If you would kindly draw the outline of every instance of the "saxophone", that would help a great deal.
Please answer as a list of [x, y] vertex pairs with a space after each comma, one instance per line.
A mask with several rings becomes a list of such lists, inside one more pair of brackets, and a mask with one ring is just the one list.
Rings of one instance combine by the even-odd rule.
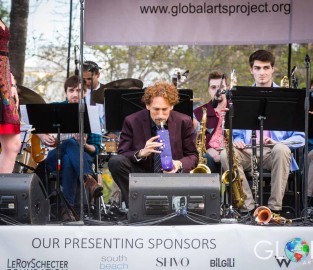
[[[235, 156], [235, 153], [234, 149], [230, 149], [232, 150], [233, 163], [232, 176], [232, 190], [231, 192], [234, 206], [238, 208], [242, 208], [244, 205], [246, 197], [247, 197], [242, 188], [242, 179], [239, 173], [237, 160]], [[230, 151], [228, 142], [229, 134], [229, 129], [226, 129], [224, 134], [225, 140], [225, 147], [227, 155], [228, 157], [229, 155], [229, 151]], [[229, 180], [229, 170], [228, 170], [223, 173], [222, 178], [222, 182], [226, 185], [228, 185], [230, 181]]]
[[287, 88], [289, 88], [289, 80], [287, 76], [283, 76], [283, 77], [280, 82], [280, 87]]
[[256, 138], [256, 130], [252, 131], [252, 152], [251, 161], [252, 179], [252, 188], [251, 188], [254, 194], [255, 200], [255, 206], [258, 207], [259, 205], [259, 193], [258, 195], [259, 189], [259, 174], [257, 160]]
[[196, 168], [190, 171], [190, 173], [207, 173], [207, 174], [211, 173], [211, 171], [209, 167], [207, 165], [207, 160], [203, 156], [206, 151], [205, 142], [206, 144], [206, 138], [205, 134], [206, 130], [207, 114], [207, 109], [203, 107], [202, 106], [203, 116], [200, 123], [200, 131], [197, 137], [196, 146], [197, 150], [199, 154], [199, 160], [198, 164]]

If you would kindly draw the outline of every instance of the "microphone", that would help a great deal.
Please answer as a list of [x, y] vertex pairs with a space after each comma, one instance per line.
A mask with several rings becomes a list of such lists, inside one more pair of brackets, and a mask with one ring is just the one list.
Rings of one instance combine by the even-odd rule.
[[189, 70], [186, 70], [182, 75], [184, 77], [186, 78], [184, 79], [187, 79], [189, 72]]
[[224, 78], [225, 78], [225, 74], [222, 74], [221, 81], [219, 87], [219, 89], [217, 90], [212, 102], [212, 107], [215, 108], [217, 107], [219, 102], [218, 98], [223, 94], [225, 93], [225, 92], [221, 90]]
[[298, 87], [298, 81], [296, 77], [295, 78], [295, 73], [297, 69], [297, 66], [294, 66], [291, 71], [290, 77], [291, 79], [291, 84], [292, 88], [293, 88], [297, 89]]
[[78, 62], [77, 57], [76, 53], [77, 53], [76, 49], [77, 45], [75, 45], [74, 48], [75, 63], [75, 72], [74, 73], [77, 77], [79, 75], [79, 71], [78, 66], [79, 60]]
[[291, 71], [290, 77], [293, 77], [297, 69], [297, 66], [294, 66]]
[[213, 99], [212, 103], [212, 107], [215, 108], [218, 106], [219, 100], [218, 99], [221, 95], [221, 91], [222, 90], [218, 89]]
[[306, 54], [305, 59], [306, 64], [307, 63], [311, 63], [311, 62], [310, 58], [308, 54]]

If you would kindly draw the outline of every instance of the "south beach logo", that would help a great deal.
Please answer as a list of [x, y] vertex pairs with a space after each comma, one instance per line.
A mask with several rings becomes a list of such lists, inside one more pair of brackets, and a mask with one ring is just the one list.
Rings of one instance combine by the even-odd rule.
[[297, 237], [287, 242], [282, 250], [279, 246], [279, 241], [274, 242], [268, 241], [261, 241], [257, 242], [254, 248], [254, 253], [256, 257], [262, 260], [268, 260], [274, 257], [276, 261], [280, 268], [284, 267], [284, 266], [288, 268], [291, 262], [296, 263], [311, 264], [311, 261], [306, 261], [309, 254], [310, 250], [309, 244], [304, 239]]

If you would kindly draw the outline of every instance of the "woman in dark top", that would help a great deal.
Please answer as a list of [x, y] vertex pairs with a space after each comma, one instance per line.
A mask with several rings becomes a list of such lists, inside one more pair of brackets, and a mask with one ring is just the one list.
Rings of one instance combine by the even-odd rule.
[[20, 137], [20, 124], [18, 112], [18, 103], [19, 103], [17, 91], [13, 75], [11, 74], [9, 61], [8, 42], [10, 37], [10, 33], [8, 28], [0, 17], [0, 142], [1, 146], [0, 163], [0, 173], [12, 173], [17, 155], [20, 149], [21, 142]]

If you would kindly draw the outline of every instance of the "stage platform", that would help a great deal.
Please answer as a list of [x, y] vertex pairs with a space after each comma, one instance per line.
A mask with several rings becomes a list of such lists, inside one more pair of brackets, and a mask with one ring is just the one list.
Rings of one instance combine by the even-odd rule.
[[58, 223], [48, 225], [0, 226], [0, 237], [1, 241], [0, 250], [0, 269], [37, 270], [65, 269], [69, 270], [104, 269], [128, 269], [132, 270], [175, 269], [201, 270], [216, 269], [312, 269], [313, 265], [313, 229], [310, 221], [306, 227], [303, 223], [288, 225], [262, 225], [229, 224], [157, 226], [113, 225], [109, 223], [97, 221], [93, 223], [102, 226], [88, 226], [83, 222], [72, 223], [68, 224]]

